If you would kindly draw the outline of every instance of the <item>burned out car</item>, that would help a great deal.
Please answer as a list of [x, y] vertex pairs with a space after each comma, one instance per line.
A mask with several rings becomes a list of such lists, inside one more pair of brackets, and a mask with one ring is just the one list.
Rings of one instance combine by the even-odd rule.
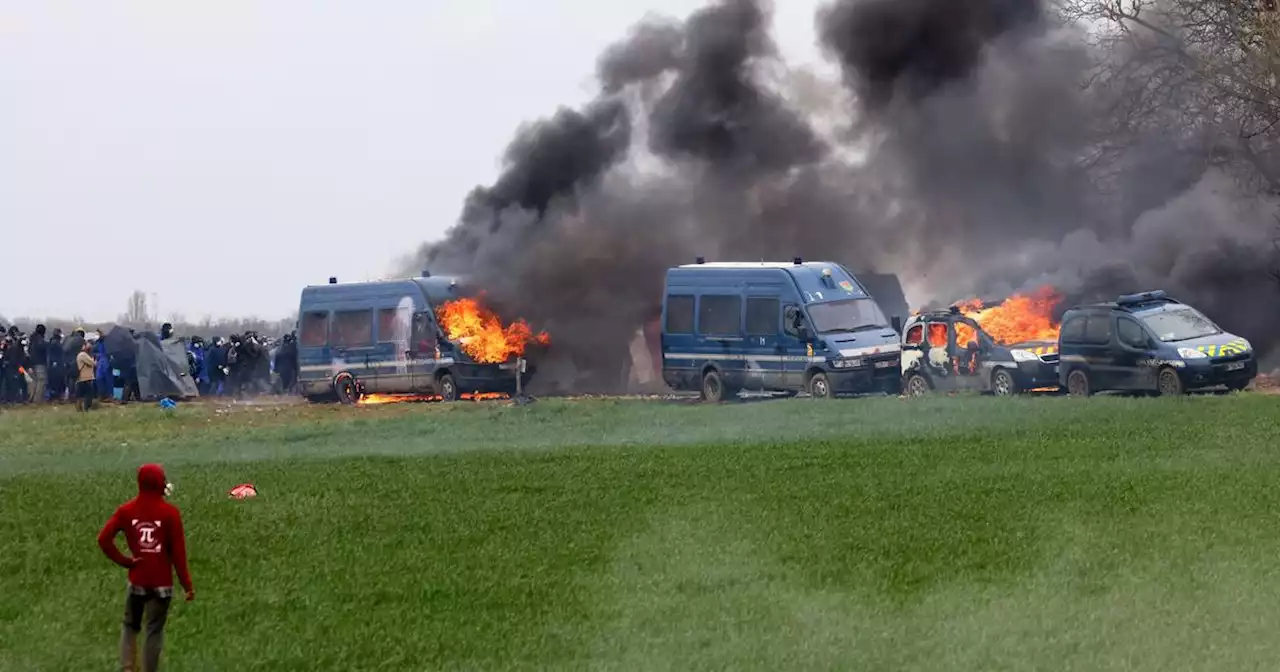
[[912, 316], [903, 327], [901, 365], [904, 394], [919, 396], [933, 390], [946, 392], [966, 390], [992, 393], [1001, 397], [1032, 390], [1056, 390], [1058, 386], [1058, 364], [1057, 343], [1036, 341], [1013, 344], [1000, 343], [984, 331], [979, 323], [953, 307], [949, 310], [929, 312]]

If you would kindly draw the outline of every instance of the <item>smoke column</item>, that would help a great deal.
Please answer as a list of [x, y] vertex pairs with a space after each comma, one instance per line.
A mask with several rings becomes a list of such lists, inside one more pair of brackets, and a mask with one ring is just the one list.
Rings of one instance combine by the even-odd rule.
[[504, 168], [494, 185], [475, 189], [466, 199], [458, 223], [439, 241], [422, 246], [409, 268], [464, 274], [503, 314], [522, 316], [553, 334], [553, 359], [543, 363], [539, 382], [576, 390], [616, 391], [624, 372], [628, 343], [636, 330], [658, 316], [664, 270], [699, 256], [721, 260], [821, 258], [845, 263], [857, 272], [896, 272], [918, 301], [997, 297], [1049, 281], [1074, 300], [1093, 300], [1159, 287], [1181, 294], [1263, 348], [1275, 343], [1280, 311], [1255, 309], [1276, 291], [1265, 279], [1273, 205], [1233, 186], [1230, 179], [1191, 163], [1153, 157], [1169, 143], [1136, 144], [1122, 182], [1135, 195], [1120, 206], [1098, 194], [1085, 162], [1116, 93], [1083, 86], [1093, 57], [1080, 34], [1058, 23], [1038, 0], [838, 0], [818, 12], [814, 30], [827, 56], [840, 66], [842, 81], [821, 85], [822, 109], [787, 95], [792, 80], [769, 34], [770, 6], [754, 0], [719, 0], [684, 19], [647, 19], [598, 58], [599, 96], [580, 109], [566, 109], [520, 129], [504, 155]]

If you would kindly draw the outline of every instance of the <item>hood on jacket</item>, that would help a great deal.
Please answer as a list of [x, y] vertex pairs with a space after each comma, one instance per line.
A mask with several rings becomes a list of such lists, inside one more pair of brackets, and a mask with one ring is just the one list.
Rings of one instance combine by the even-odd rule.
[[167, 477], [161, 465], [148, 463], [143, 465], [139, 468], [137, 476], [139, 492], [140, 494], [147, 493], [159, 495], [163, 495], [167, 482]]

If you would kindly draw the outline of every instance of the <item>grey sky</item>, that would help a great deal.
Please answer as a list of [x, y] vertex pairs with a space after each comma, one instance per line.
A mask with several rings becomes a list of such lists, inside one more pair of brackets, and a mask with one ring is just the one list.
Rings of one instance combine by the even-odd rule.
[[[157, 294], [160, 314], [282, 317], [295, 309], [299, 288], [334, 275], [351, 280], [381, 277], [401, 255], [450, 226], [468, 189], [495, 178], [500, 154], [518, 124], [590, 97], [595, 56], [648, 11], [684, 16], [702, 4], [696, 0], [649, 0], [628, 4], [580, 0], [360, 1], [284, 0], [79, 0], [0, 0], [0, 245], [5, 258], [0, 314], [113, 320], [134, 288]], [[776, 33], [785, 52], [794, 59], [812, 60], [814, 0], [786, 0], [775, 13]], [[98, 246], [117, 261], [99, 262]]]

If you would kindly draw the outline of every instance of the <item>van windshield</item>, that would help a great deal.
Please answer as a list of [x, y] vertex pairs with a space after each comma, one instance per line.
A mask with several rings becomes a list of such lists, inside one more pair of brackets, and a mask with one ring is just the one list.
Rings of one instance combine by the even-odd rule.
[[814, 329], [818, 333], [847, 332], [875, 328], [887, 327], [887, 320], [873, 299], [866, 298], [808, 304], [807, 309], [812, 320]]
[[1143, 315], [1141, 318], [1163, 342], [1174, 342], [1209, 336], [1221, 333], [1221, 329], [1209, 319], [1190, 307]]

